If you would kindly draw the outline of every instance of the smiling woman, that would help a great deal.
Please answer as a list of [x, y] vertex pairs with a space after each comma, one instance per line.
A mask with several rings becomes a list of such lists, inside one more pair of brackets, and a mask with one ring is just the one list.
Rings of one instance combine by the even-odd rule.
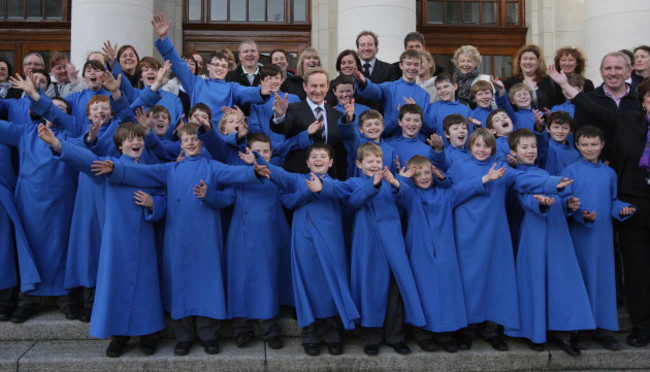
[[477, 81], [481, 80], [490, 81], [489, 75], [484, 74], [480, 74], [479, 68], [481, 64], [482, 60], [481, 56], [477, 48], [471, 45], [463, 45], [455, 51], [452, 61], [457, 68], [454, 74], [454, 78], [458, 86], [456, 93], [456, 97], [464, 104], [469, 106], [472, 98], [470, 92], [471, 86]]

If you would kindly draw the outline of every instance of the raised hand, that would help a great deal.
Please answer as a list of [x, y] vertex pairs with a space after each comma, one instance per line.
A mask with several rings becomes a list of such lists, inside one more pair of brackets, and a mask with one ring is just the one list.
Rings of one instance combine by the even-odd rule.
[[307, 131], [308, 135], [312, 136], [313, 135], [320, 131], [324, 126], [324, 122], [320, 121], [318, 119], [312, 123], [308, 126]]
[[112, 65], [116, 57], [117, 52], [118, 48], [118, 44], [116, 43], [112, 46], [110, 40], [108, 40], [103, 43], [102, 50], [110, 64]]
[[41, 123], [38, 127], [38, 132], [39, 138], [49, 145], [55, 152], [60, 153], [61, 151], [61, 143], [55, 136], [53, 131], [45, 125]]
[[399, 170], [399, 175], [406, 178], [411, 178], [415, 173], [415, 168], [412, 167], [407, 169], [406, 167], [401, 167], [403, 168], [398, 168]]
[[440, 180], [442, 180], [441, 181], [446, 179], [446, 177], [443, 172], [433, 165], [431, 165], [432, 174]]
[[506, 92], [505, 86], [503, 82], [497, 77], [491, 75], [490, 77], [490, 81], [497, 90], [499, 96], [503, 96]]
[[30, 95], [36, 92], [35, 86], [33, 82], [33, 74], [31, 71], [27, 73], [26, 78], [23, 78], [17, 73], [13, 76], [8, 77], [12, 87], [18, 89], [23, 90], [26, 94]]
[[91, 124], [89, 124], [89, 131], [86, 139], [89, 143], [93, 143], [97, 139], [99, 131], [104, 122], [98, 115], [92, 117]]
[[582, 212], [583, 218], [585, 221], [595, 221], [596, 217], [596, 213], [595, 211], [589, 212], [586, 210], [585, 210]]
[[562, 190], [563, 189], [570, 184], [574, 182], [574, 180], [571, 180], [565, 177], [558, 182], [557, 187], [558, 190]]
[[153, 198], [148, 193], [139, 190], [139, 191], [134, 192], [134, 196], [135, 204], [144, 207], [149, 208], [153, 208]]
[[478, 127], [477, 128], [482, 126], [482, 122], [480, 120], [470, 117], [468, 117], [468, 121], [476, 127]]
[[273, 109], [274, 117], [278, 118], [282, 116], [286, 113], [289, 104], [288, 99], [288, 95], [286, 92], [283, 98], [277, 93], [275, 93], [274, 98], [273, 105]]
[[403, 99], [405, 102], [405, 104], [416, 104], [416, 101], [411, 97], [403, 97]]
[[354, 118], [355, 106], [355, 100], [352, 98], [348, 98], [346, 103], [344, 107], [347, 123], [348, 123], [352, 122]]
[[547, 73], [551, 79], [555, 81], [558, 85], [563, 86], [564, 84], [568, 84], [568, 80], [566, 74], [562, 71], [557, 71], [557, 70], [554, 64], [549, 64], [547, 68]]
[[323, 187], [322, 180], [319, 178], [312, 172], [311, 174], [310, 172], [310, 179], [306, 180], [305, 181], [309, 190], [312, 192], [321, 192]]
[[367, 84], [366, 78], [361, 71], [360, 72], [356, 66], [354, 66], [353, 73], [353, 77], [360, 82], [361, 85], [364, 86]]
[[200, 116], [197, 116], [196, 119], [201, 126], [203, 127], [206, 132], [208, 132], [212, 129], [212, 125], [210, 121]]
[[619, 216], [628, 216], [633, 214], [636, 212], [636, 208], [632, 206], [626, 206], [619, 212]]
[[271, 172], [266, 165], [258, 165], [257, 162], [254, 162], [254, 168], [256, 175], [270, 179], [270, 176]]
[[75, 65], [71, 62], [68, 62], [65, 67], [67, 72], [68, 78], [69, 78], [71, 82], [75, 82], [78, 78], [78, 75], [79, 71], [77, 70]]
[[534, 109], [533, 110], [535, 122], [534, 128], [536, 133], [541, 133], [544, 131], [545, 123], [544, 117], [545, 113], [542, 110]]
[[153, 83], [150, 88], [153, 92], [155, 92], [163, 85], [163, 81], [167, 73], [171, 68], [171, 62], [168, 60], [166, 60], [164, 65], [158, 70], [157, 75]]
[[271, 76], [267, 76], [261, 81], [260, 94], [264, 96], [275, 93], [273, 91], [273, 84], [271, 81]]
[[224, 114], [231, 113], [238, 113], [242, 115], [243, 116], [245, 116], [243, 112], [239, 106], [238, 105], [234, 105], [234, 108], [229, 107], [227, 106], [223, 106], [222, 105], [221, 110]]
[[373, 185], [376, 186], [380, 185], [382, 180], [384, 177], [383, 170], [382, 170], [375, 172], [375, 174], [373, 176]]
[[249, 147], [247, 147], [245, 153], [241, 152], [242, 151], [238, 152], [238, 154], [241, 160], [248, 164], [252, 164], [254, 163], [256, 158], [254, 153], [253, 153]]
[[444, 143], [442, 137], [437, 134], [433, 133], [426, 141], [437, 153], [442, 152], [444, 149]]
[[185, 155], [184, 150], [181, 150], [176, 159], [176, 162], [180, 162], [186, 159]]
[[114, 165], [112, 161], [110, 160], [95, 160], [91, 166], [91, 171], [97, 176], [103, 175], [104, 174], [108, 174], [112, 173], [114, 169]]
[[518, 160], [513, 156], [509, 154], [508, 154], [506, 158], [507, 163], [512, 167], [515, 168], [518, 166]]
[[393, 161], [394, 165], [395, 165], [395, 169], [402, 169], [400, 162], [399, 156], [396, 155]]
[[200, 199], [204, 199], [207, 193], [207, 189], [208, 185], [201, 178], [200, 183], [201, 184], [196, 184], [193, 188], [193, 195], [197, 196]]
[[237, 131], [237, 140], [241, 140], [247, 136], [249, 131], [248, 125], [244, 122], [243, 123], [239, 125], [236, 127]]
[[161, 40], [166, 38], [170, 29], [172, 21], [167, 22], [165, 19], [164, 13], [159, 13], [161, 14], [154, 15], [152, 22], [151, 22], [158, 35]]
[[146, 115], [144, 107], [140, 106], [135, 111], [136, 121], [137, 119], [138, 124], [142, 126], [145, 131], [145, 135], [149, 133], [151, 129], [151, 115]]
[[570, 211], [576, 212], [579, 208], [581, 205], [580, 199], [574, 196], [570, 196], [567, 201], [567, 209], [572, 210]]
[[[119, 99], [122, 96], [119, 93], [118, 95], [122, 77], [122, 73], [118, 75], [117, 79], [114, 78], [111, 72], [105, 71], [102, 77], [102, 86], [112, 94], [114, 99]], [[120, 96], [118, 97], [116, 98], [116, 96]]]
[[496, 168], [497, 163], [494, 163], [490, 169], [487, 174], [485, 174], [482, 178], [483, 184], [487, 183], [491, 181], [498, 180], [499, 178], [503, 177], [506, 171], [506, 167], [502, 166], [501, 168], [497, 169]]
[[398, 188], [400, 187], [400, 183], [395, 177], [388, 167], [386, 165], [382, 171], [383, 177], [387, 182], [393, 186], [393, 187]]
[[549, 206], [553, 204], [554, 204], [555, 200], [554, 198], [536, 194], [532, 196], [538, 201], [538, 203], [542, 206]]

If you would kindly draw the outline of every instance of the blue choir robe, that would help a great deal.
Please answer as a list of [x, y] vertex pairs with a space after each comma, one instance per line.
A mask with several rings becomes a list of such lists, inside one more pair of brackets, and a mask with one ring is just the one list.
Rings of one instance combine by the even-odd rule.
[[351, 259], [351, 292], [356, 305], [361, 314], [360, 323], [362, 327], [383, 327], [386, 313], [391, 275], [395, 278], [403, 302], [404, 312], [404, 322], [420, 327], [426, 324], [416, 285], [405, 248], [397, 202], [401, 189], [397, 190], [384, 180], [378, 187], [374, 187], [372, 177], [362, 175], [347, 180], [338, 187], [325, 178], [321, 195], [326, 196], [346, 195], [346, 203], [355, 211], [352, 238]]
[[[432, 332], [451, 332], [467, 326], [466, 308], [456, 248], [453, 212], [454, 207], [474, 195], [486, 193], [486, 189], [479, 177], [450, 186], [449, 180], [436, 182], [427, 189], [419, 189], [408, 179], [399, 176], [401, 185], [400, 191], [404, 196], [399, 200], [402, 207], [407, 210], [408, 226], [405, 238], [406, 246], [410, 257], [410, 261], [426, 319], [426, 326], [420, 327]], [[435, 183], [442, 183], [438, 187]]]
[[[30, 114], [30, 106], [32, 101], [28, 95], [22, 96], [24, 97], [12, 99], [0, 99], [0, 115], [6, 116], [8, 121], [19, 125], [28, 124], [38, 125], [39, 119], [41, 118], [35, 119]], [[40, 90], [41, 96], [46, 94]]]
[[280, 191], [277, 185], [264, 178], [261, 184], [251, 184], [235, 185], [228, 188], [234, 191], [234, 207], [226, 244], [227, 304], [229, 318], [270, 319], [277, 316], [281, 305], [294, 306], [291, 278], [290, 249], [291, 232], [280, 201]]
[[535, 118], [532, 109], [522, 109], [520, 108], [515, 112], [508, 98], [507, 94], [496, 99], [498, 107], [506, 111], [506, 112], [513, 122], [513, 130], [517, 130], [523, 128], [529, 129], [534, 132], [535, 122]]
[[366, 79], [367, 85], [363, 88], [357, 84], [356, 90], [360, 96], [369, 100], [381, 101], [384, 109], [384, 116], [385, 128], [382, 137], [389, 138], [401, 136], [401, 129], [398, 123], [399, 112], [398, 105], [405, 105], [404, 97], [413, 99], [423, 110], [423, 131], [427, 134], [433, 133], [433, 124], [427, 121], [428, 117], [429, 104], [430, 98], [428, 92], [420, 87], [416, 82], [406, 82], [402, 77], [398, 80], [394, 81], [389, 81], [377, 84], [369, 80], [371, 79]]
[[434, 165], [445, 173], [454, 162], [463, 161], [472, 157], [466, 147], [459, 148], [449, 145], [450, 146], [445, 146], [444, 151], [438, 152], [432, 150], [430, 160], [431, 160], [433, 165]]
[[[468, 119], [471, 115], [471, 111], [469, 107], [463, 104], [457, 99], [453, 102], [451, 102], [440, 100], [431, 104], [428, 114], [429, 119], [428, 120], [432, 122], [434, 126], [434, 132], [441, 136], [446, 147], [449, 145], [448, 139], [444, 136], [443, 129], [443, 122], [444, 118], [451, 114], [459, 114]], [[473, 124], [470, 124], [470, 135], [473, 130]]]
[[411, 139], [401, 136], [388, 140], [387, 143], [394, 149], [395, 155], [399, 160], [401, 167], [405, 166], [407, 161], [416, 155], [421, 155], [431, 160], [435, 157], [433, 148], [418, 137]]
[[[467, 319], [469, 324], [491, 321], [509, 328], [519, 329], [519, 318], [515, 266], [512, 242], [504, 206], [507, 190], [511, 188], [518, 192], [529, 192], [551, 194], [557, 194], [557, 184], [561, 177], [548, 176], [507, 168], [505, 176], [486, 185], [487, 193], [475, 196], [458, 205], [454, 211], [454, 226], [457, 245], [459, 262], [466, 306]], [[496, 161], [493, 156], [481, 162], [473, 157], [465, 161], [453, 163], [447, 174], [454, 184], [486, 174]], [[504, 164], [500, 163], [496, 166], [499, 168]]]
[[226, 184], [259, 182], [252, 166], [229, 166], [219, 162], [210, 160], [207, 156], [199, 155], [186, 158], [180, 162], [151, 165], [134, 165], [117, 162], [109, 181], [140, 187], [167, 187], [167, 205], [161, 275], [161, 285], [164, 309], [176, 320], [192, 316], [201, 316], [216, 319], [227, 319], [227, 313], [223, 272], [225, 263], [223, 255], [223, 242], [220, 217], [219, 212], [193, 195], [193, 187], [202, 179], [214, 189]]
[[511, 151], [508, 142], [508, 138], [499, 136], [500, 137], [496, 137], [496, 143], [497, 147], [495, 157], [497, 161], [502, 162], [506, 162], [507, 160], [507, 155], [511, 155]]
[[[612, 218], [622, 221], [631, 216], [622, 217], [618, 214], [623, 208], [631, 205], [617, 200], [617, 176], [613, 169], [601, 162], [594, 164], [581, 159], [562, 170], [562, 176], [571, 178], [575, 181], [565, 189], [566, 198], [571, 195], [580, 198], [581, 208], [569, 221], [571, 235], [582, 274], [587, 290], [596, 327], [613, 331], [618, 331], [618, 320], [616, 298], [616, 288], [613, 237]], [[595, 211], [597, 216], [593, 223], [585, 223], [581, 213], [582, 210]]]
[[[28, 285], [20, 284], [24, 293], [37, 296], [55, 296], [64, 295], [69, 292], [63, 287], [69, 232], [76, 188], [77, 172], [71, 168], [55, 159], [48, 145], [38, 138], [37, 126], [19, 125], [0, 120], [0, 143], [18, 148], [20, 169], [14, 195], [17, 211], [28, 241], [17, 240], [20, 265], [21, 254], [28, 254], [35, 264], [37, 272], [21, 272], [21, 280], [28, 280]], [[68, 134], [59, 126], [52, 129], [59, 140], [68, 138]], [[36, 273], [40, 281], [36, 281]]]
[[[519, 329], [506, 329], [505, 333], [512, 337], [524, 337], [535, 343], [545, 343], [547, 331], [570, 331], [591, 329], [595, 328], [589, 300], [569, 231], [566, 216], [572, 212], [568, 211], [558, 196], [552, 196], [556, 202], [550, 206], [541, 206], [532, 194], [518, 193], [518, 199], [525, 211], [520, 230], [519, 245], [516, 260], [517, 285], [518, 289], [520, 325]], [[547, 172], [535, 166], [519, 165], [516, 169], [548, 175]]]
[[368, 142], [371, 142], [379, 146], [382, 150], [382, 154], [383, 166], [388, 167], [392, 173], [396, 172], [395, 162], [394, 162], [396, 154], [392, 146], [385, 140], [380, 138], [380, 142], [376, 142], [368, 139], [363, 135], [359, 131], [356, 119], [353, 123], [345, 124], [339, 124], [339, 129], [343, 143], [346, 149], [348, 156], [347, 165], [348, 163], [347, 176], [352, 177], [360, 176], [361, 172], [355, 163], [357, 158], [356, 156], [358, 147]]
[[[140, 188], [105, 182], [106, 177], [96, 177], [92, 175], [104, 189], [105, 219], [101, 238], [95, 237], [101, 244], [94, 305], [90, 323], [90, 336], [104, 338], [115, 335], [130, 336], [148, 335], [162, 330], [166, 325], [163, 314], [153, 222], [163, 217], [165, 213], [166, 199], [155, 196], [153, 190], [142, 190], [153, 196], [155, 206], [151, 209], [134, 204], [133, 194]], [[88, 150], [63, 141], [60, 159], [87, 174], [91, 175], [90, 164], [100, 158]], [[133, 165], [133, 159], [122, 154], [119, 158], [105, 157], [101, 158]]]
[[[492, 106], [485, 108], [478, 106], [473, 110], [471, 112], [470, 117], [474, 119], [479, 120], [481, 123], [481, 127], [485, 128], [487, 119], [493, 110]], [[474, 126], [474, 125], [470, 123], [470, 131]]]
[[[346, 255], [341, 218], [340, 196], [331, 198], [312, 193], [307, 187], [305, 180], [309, 179], [310, 174], [295, 174], [273, 165], [267, 165], [271, 171], [271, 181], [275, 183], [282, 189], [281, 200], [285, 208], [294, 209], [291, 236], [291, 260], [293, 289], [298, 323], [299, 327], [308, 327], [317, 319], [339, 316], [345, 329], [352, 330], [360, 316], [350, 292], [348, 259]], [[330, 178], [327, 174], [323, 178]]]
[[568, 100], [567, 100], [563, 103], [558, 105], [554, 105], [551, 109], [551, 112], [564, 111], [568, 113], [573, 119], [575, 116], [575, 105]]
[[553, 175], [560, 175], [564, 168], [580, 159], [580, 152], [574, 147], [573, 142], [567, 139], [565, 143], [559, 143], [549, 138], [548, 143], [547, 155], [545, 160], [544, 169]]
[[174, 161], [181, 152], [180, 141], [174, 141], [165, 136], [158, 136], [151, 130], [145, 137], [145, 146], [148, 154], [153, 154], [158, 161], [155, 163], [162, 163]]
[[225, 80], [209, 79], [194, 75], [185, 61], [179, 56], [170, 39], [167, 36], [164, 40], [157, 39], [154, 44], [165, 60], [169, 60], [172, 64], [172, 70], [178, 78], [186, 92], [190, 97], [192, 106], [200, 102], [204, 103], [212, 108], [212, 124], [216, 127], [223, 115], [221, 108], [222, 106], [232, 107], [236, 104], [241, 106], [256, 103], [262, 103], [268, 100], [268, 96], [261, 96], [260, 87], [246, 87], [234, 82], [226, 82]]

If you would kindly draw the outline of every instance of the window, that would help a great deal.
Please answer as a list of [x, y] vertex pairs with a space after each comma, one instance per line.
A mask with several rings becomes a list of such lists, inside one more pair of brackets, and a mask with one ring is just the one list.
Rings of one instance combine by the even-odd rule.
[[280, 23], [290, 24], [306, 22], [307, 18], [308, 0], [186, 0], [187, 5], [186, 10], [186, 22], [216, 23], [227, 22]]
[[69, 20], [67, 9], [68, 1], [60, 0], [0, 0], [0, 20], [13, 21], [45, 21], [52, 20], [56, 21]]
[[436, 63], [449, 72], [455, 72], [455, 67], [451, 62], [455, 50], [462, 45], [469, 44], [477, 47], [482, 56], [481, 73], [491, 74], [501, 77], [512, 76], [512, 58], [520, 47], [525, 44], [526, 28], [524, 22], [524, 0], [417, 0], [417, 31], [424, 35], [426, 47], [436, 59]]

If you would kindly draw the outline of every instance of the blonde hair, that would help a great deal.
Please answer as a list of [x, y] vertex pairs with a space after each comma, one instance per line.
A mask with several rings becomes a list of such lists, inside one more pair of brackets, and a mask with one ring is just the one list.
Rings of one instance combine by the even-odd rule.
[[485, 128], [476, 128], [470, 136], [468, 140], [468, 148], [471, 152], [472, 147], [474, 146], [476, 142], [479, 138], [483, 139], [485, 145], [491, 148], [491, 155], [494, 155], [496, 152], [496, 141], [493, 134], [489, 130]]
[[229, 111], [224, 113], [218, 124], [218, 129], [220, 133], [225, 134], [225, 126], [227, 121], [229, 117], [235, 116], [239, 116], [243, 121], [244, 119], [244, 115], [239, 111]]
[[408, 168], [430, 168], [432, 165], [431, 161], [427, 158], [421, 155], [415, 155], [405, 163]]
[[458, 66], [458, 60], [462, 54], [466, 54], [475, 60], [476, 64], [476, 68], [478, 69], [482, 62], [482, 58], [477, 48], [471, 45], [463, 45], [456, 50], [452, 59], [452, 63], [456, 66]]
[[430, 73], [432, 77], [434, 75], [436, 70], [436, 66], [434, 60], [434, 59], [430, 52], [426, 50], [423, 50], [421, 53], [421, 58], [423, 59], [425, 59], [431, 64]]
[[383, 152], [381, 148], [377, 145], [371, 142], [367, 142], [358, 147], [356, 156], [358, 161], [361, 162], [368, 156], [375, 156], [383, 158]]
[[297, 65], [296, 71], [297, 75], [302, 76], [308, 71], [303, 71], [303, 64], [304, 60], [310, 57], [314, 56], [318, 58], [319, 62], [319, 67], [321, 64], [321, 59], [316, 49], [311, 47], [309, 47], [302, 51], [302, 52], [298, 60]]
[[522, 83], [516, 83], [509, 89], [508, 94], [511, 103], [514, 104], [514, 97], [516, 93], [523, 90], [527, 91], [530, 95], [532, 100], [532, 91], [526, 84]]

